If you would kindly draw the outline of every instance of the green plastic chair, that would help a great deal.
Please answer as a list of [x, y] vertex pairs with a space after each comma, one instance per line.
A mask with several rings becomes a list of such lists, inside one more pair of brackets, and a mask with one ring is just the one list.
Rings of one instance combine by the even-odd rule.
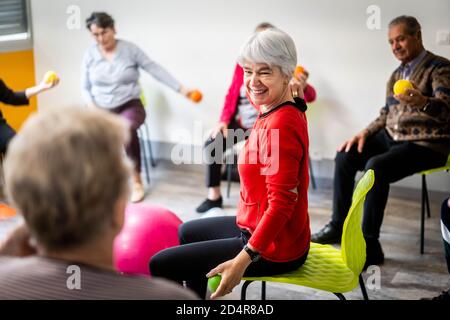
[[427, 175], [433, 173], [444, 171], [450, 171], [450, 153], [447, 160], [447, 162], [444, 167], [434, 168], [429, 170], [423, 171], [419, 173], [422, 177], [422, 188], [421, 207], [421, 211], [420, 246], [420, 253], [423, 254], [424, 252], [424, 244], [425, 222], [425, 210], [427, 213], [427, 217], [430, 218], [430, 209], [428, 192], [426, 178]]
[[311, 243], [309, 253], [306, 262], [297, 270], [287, 273], [273, 276], [261, 277], [243, 277], [244, 282], [241, 293], [241, 299], [245, 301], [246, 291], [249, 284], [254, 281], [262, 281], [262, 299], [265, 300], [265, 281], [294, 284], [322, 290], [330, 292], [336, 295], [340, 300], [345, 300], [343, 293], [352, 291], [357, 286], [359, 281], [364, 300], [368, 300], [367, 292], [361, 274], [365, 264], [366, 258], [366, 244], [362, 233], [361, 222], [365, 197], [374, 184], [374, 171], [369, 169], [359, 181], [353, 193], [352, 204], [344, 223], [341, 244], [341, 249], [337, 249], [330, 245], [324, 245], [316, 243]]

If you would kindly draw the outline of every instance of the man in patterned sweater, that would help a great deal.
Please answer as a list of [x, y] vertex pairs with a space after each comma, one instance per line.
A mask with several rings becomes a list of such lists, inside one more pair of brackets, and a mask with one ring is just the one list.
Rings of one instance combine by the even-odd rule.
[[[358, 170], [375, 169], [375, 185], [366, 197], [363, 222], [363, 232], [367, 246], [366, 266], [384, 263], [384, 253], [378, 240], [389, 191], [389, 184], [421, 171], [445, 165], [450, 148], [450, 61], [425, 50], [422, 41], [420, 24], [413, 16], [399, 16], [389, 23], [389, 42], [394, 55], [402, 63], [391, 75], [387, 85], [386, 104], [382, 109], [379, 116], [362, 131], [352, 138], [342, 144], [338, 150], [335, 161], [333, 208], [332, 219], [325, 227], [312, 236], [312, 241], [320, 243], [340, 243], [343, 224], [351, 204], [355, 176]], [[400, 79], [409, 79], [415, 88], [407, 90], [405, 94], [394, 95], [393, 90], [394, 83]]]

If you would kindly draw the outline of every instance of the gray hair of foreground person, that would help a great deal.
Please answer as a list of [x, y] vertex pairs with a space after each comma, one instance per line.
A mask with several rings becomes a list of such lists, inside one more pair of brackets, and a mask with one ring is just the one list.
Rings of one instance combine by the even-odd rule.
[[126, 123], [117, 116], [101, 110], [74, 108], [66, 108], [39, 112], [31, 117], [11, 143], [4, 163], [6, 191], [11, 202], [22, 214], [31, 234], [39, 246], [47, 250], [57, 252], [82, 246], [102, 236], [102, 232], [109, 231], [114, 224], [114, 232], [119, 232], [123, 224], [123, 216], [118, 218], [115, 214], [119, 201], [126, 201], [129, 192], [130, 164], [124, 153], [123, 146], [129, 137]]
[[272, 67], [277, 66], [281, 69], [282, 73], [291, 78], [297, 64], [297, 53], [295, 44], [292, 38], [286, 33], [276, 28], [269, 28], [259, 32], [255, 32], [242, 47], [238, 58], [238, 62], [242, 67], [246, 60], [247, 61], [253, 63], [265, 63]]

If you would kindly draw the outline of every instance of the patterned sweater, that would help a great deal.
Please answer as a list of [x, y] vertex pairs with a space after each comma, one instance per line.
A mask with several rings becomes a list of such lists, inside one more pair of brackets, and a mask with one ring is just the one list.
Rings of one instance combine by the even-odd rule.
[[366, 129], [371, 136], [380, 130], [385, 128], [392, 138], [396, 141], [411, 141], [423, 146], [445, 154], [450, 153], [450, 61], [443, 57], [437, 56], [432, 53], [427, 51], [426, 55], [418, 64], [410, 77], [410, 81], [412, 81], [423, 95], [429, 97], [429, 101], [427, 106], [421, 110], [406, 104], [400, 103], [393, 96], [393, 87], [395, 82], [401, 78], [401, 67], [397, 68], [391, 76], [387, 84], [386, 97], [386, 105], [381, 109], [379, 117], [372, 122]]

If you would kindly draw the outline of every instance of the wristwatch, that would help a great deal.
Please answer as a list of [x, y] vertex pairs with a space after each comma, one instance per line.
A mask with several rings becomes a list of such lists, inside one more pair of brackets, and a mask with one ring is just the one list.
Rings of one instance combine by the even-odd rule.
[[255, 262], [259, 260], [261, 256], [260, 255], [258, 252], [256, 252], [251, 249], [246, 245], [245, 244], [244, 249], [248, 255], [249, 255], [252, 262]]

